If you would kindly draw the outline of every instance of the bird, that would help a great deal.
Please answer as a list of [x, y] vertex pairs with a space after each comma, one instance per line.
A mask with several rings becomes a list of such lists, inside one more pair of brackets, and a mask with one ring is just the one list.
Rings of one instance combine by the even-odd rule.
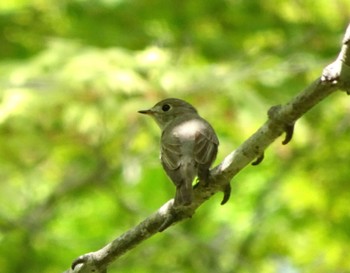
[[197, 110], [189, 103], [183, 100], [176, 98], [167, 98], [157, 103], [151, 108], [147, 110], [140, 110], [139, 113], [148, 115], [153, 118], [161, 129], [160, 154], [161, 161], [163, 168], [172, 181], [176, 188], [174, 201], [174, 205], [179, 206], [188, 206], [192, 204], [193, 200], [193, 189], [192, 184], [196, 176], [200, 183], [208, 184], [210, 177], [210, 171], [209, 169], [216, 158], [218, 150], [219, 142], [218, 138], [212, 126], [198, 114]]

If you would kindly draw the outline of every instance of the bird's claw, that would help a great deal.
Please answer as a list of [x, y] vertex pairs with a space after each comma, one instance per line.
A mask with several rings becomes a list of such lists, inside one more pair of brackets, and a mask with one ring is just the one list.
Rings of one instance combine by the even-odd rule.
[[221, 205], [223, 205], [230, 199], [231, 191], [231, 186], [229, 182], [228, 184], [226, 184], [223, 190], [224, 196], [223, 195], [223, 200], [221, 201]]
[[77, 265], [86, 263], [88, 259], [88, 254], [87, 254], [80, 256], [73, 261], [71, 267], [72, 270], [74, 270]]
[[[284, 124], [284, 131], [286, 134], [285, 138], [282, 142], [283, 145], [285, 145], [290, 142], [293, 136], [294, 131], [295, 121], [292, 122]], [[268, 114], [269, 119], [273, 119], [278, 121], [280, 119], [278, 116], [279, 113], [282, 106], [280, 105], [277, 105], [273, 106], [269, 109]]]
[[285, 138], [282, 142], [283, 146], [284, 145], [288, 144], [291, 140], [293, 136], [295, 124], [293, 123], [294, 124], [289, 124], [285, 126], [285, 134], [286, 132]]
[[256, 160], [251, 163], [254, 167], [255, 166], [259, 164], [263, 161], [264, 157], [264, 152], [260, 154], [256, 159]]
[[[88, 271], [91, 272], [101, 272], [97, 267], [95, 263], [95, 259], [93, 253], [92, 251], [92, 253], [88, 253], [80, 256], [73, 261], [71, 267], [72, 270], [75, 270], [77, 266], [81, 266], [88, 267]], [[105, 271], [101, 271], [103, 272], [105, 272]]]

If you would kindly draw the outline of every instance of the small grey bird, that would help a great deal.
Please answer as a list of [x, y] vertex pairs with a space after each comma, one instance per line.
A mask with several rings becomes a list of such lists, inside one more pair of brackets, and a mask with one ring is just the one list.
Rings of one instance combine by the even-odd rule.
[[193, 198], [192, 182], [197, 175], [200, 182], [208, 183], [209, 169], [216, 157], [218, 149], [219, 142], [214, 130], [211, 125], [198, 114], [196, 109], [190, 104], [182, 100], [174, 98], [169, 98], [159, 102], [149, 110], [142, 110], [138, 113], [147, 114], [153, 117], [162, 130], [161, 141], [161, 160], [163, 168], [176, 186], [175, 205], [191, 205]]

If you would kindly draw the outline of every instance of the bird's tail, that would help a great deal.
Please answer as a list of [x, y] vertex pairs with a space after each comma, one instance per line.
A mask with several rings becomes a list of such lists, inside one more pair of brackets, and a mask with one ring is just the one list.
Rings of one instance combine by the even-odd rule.
[[176, 188], [175, 200], [175, 204], [178, 205], [182, 205], [187, 206], [191, 204], [193, 200], [193, 196], [192, 181], [186, 180], [188, 181], [183, 181], [183, 183]]
[[180, 182], [176, 183], [176, 187], [175, 204], [187, 206], [191, 204], [193, 200], [193, 192], [192, 183], [196, 175], [196, 169], [194, 163], [192, 159], [188, 160], [183, 159], [179, 169], [179, 177]]

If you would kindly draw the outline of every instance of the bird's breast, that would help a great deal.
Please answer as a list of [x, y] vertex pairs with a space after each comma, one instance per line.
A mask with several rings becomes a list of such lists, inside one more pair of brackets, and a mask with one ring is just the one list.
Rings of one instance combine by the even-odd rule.
[[196, 136], [203, 128], [203, 124], [201, 120], [193, 119], [192, 120], [184, 121], [178, 124], [174, 125], [173, 129], [171, 130], [174, 137], [178, 138], [181, 141], [179, 142], [194, 141], [196, 137]]

